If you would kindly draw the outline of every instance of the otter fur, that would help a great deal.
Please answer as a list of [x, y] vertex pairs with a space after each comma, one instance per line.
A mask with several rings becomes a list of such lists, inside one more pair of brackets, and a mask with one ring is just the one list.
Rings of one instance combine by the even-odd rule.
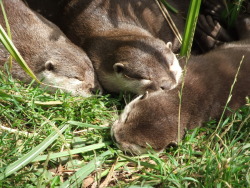
[[[52, 20], [58, 24], [72, 41], [86, 50], [93, 64], [100, 82], [107, 91], [118, 92], [122, 90], [137, 93], [154, 90], [163, 89], [167, 90], [172, 89], [177, 86], [181, 73], [181, 69], [173, 55], [166, 47], [165, 43], [171, 42], [173, 44], [172, 51], [177, 52], [180, 48], [180, 43], [177, 39], [156, 3], [149, 0], [141, 0], [137, 1], [131, 0], [96, 0], [92, 1], [88, 0], [83, 1], [77, 0], [70, 1], [64, 0], [55, 0], [53, 3], [47, 0], [43, 1], [26, 0], [31, 7], [37, 11], [42, 13], [45, 17]], [[210, 28], [198, 31], [200, 35], [197, 34], [195, 38], [202, 50], [208, 50], [222, 43], [220, 40], [227, 41], [227, 33], [215, 25], [215, 29], [220, 31], [220, 37], [215, 39], [213, 32]], [[171, 0], [167, 1], [180, 12], [176, 14], [169, 10], [170, 15], [182, 35], [185, 23], [185, 17], [189, 4], [189, 0], [179, 0], [175, 1]], [[204, 43], [204, 36], [205, 32], [211, 39]]]
[[[241, 40], [239, 41], [226, 44], [206, 54], [198, 56], [191, 56], [188, 62], [182, 98], [180, 122], [181, 128], [181, 136], [184, 136], [184, 129], [191, 129], [201, 125], [210, 119], [219, 118], [228, 99], [232, 83], [233, 84], [237, 70], [244, 55], [244, 58], [239, 73], [237, 77], [237, 81], [233, 88], [232, 97], [228, 105], [233, 111], [246, 103], [245, 97], [250, 95], [250, 29], [250, 16], [239, 20], [238, 29]], [[159, 91], [143, 95], [136, 98], [127, 105], [120, 117], [112, 126], [112, 135], [118, 146], [122, 150], [136, 154], [145, 153], [149, 145], [157, 151], [165, 149], [169, 144], [177, 142], [178, 126], [179, 92], [181, 87], [181, 83], [177, 88], [169, 91]]]
[[[86, 51], [92, 62], [101, 85], [107, 90], [112, 92], [127, 91], [139, 94], [143, 93], [147, 90], [149, 91], [162, 89], [166, 90], [173, 89], [178, 83], [182, 70], [173, 52], [177, 52], [180, 48], [180, 44], [174, 35], [156, 3], [150, 0], [90, 0], [81, 1], [79, 0], [73, 0], [68, 3], [63, 12], [62, 21], [60, 25], [62, 29], [71, 40]], [[184, 28], [185, 21], [182, 16], [187, 9], [189, 0], [180, 0], [178, 1], [171, 1], [172, 5], [176, 7], [181, 13], [171, 15], [178, 28]]]
[[[53, 85], [49, 89], [54, 90], [55, 88], [59, 88], [74, 95], [89, 96], [94, 89], [101, 89], [96, 79], [92, 64], [86, 53], [67, 39], [66, 37], [58, 27], [38, 14], [35, 13], [31, 10], [20, 0], [4, 0], [3, 2], [7, 15], [11, 31], [13, 43], [19, 51], [28, 65], [39, 79], [46, 84]], [[15, 61], [11, 72], [14, 78], [27, 82], [31, 81], [31, 79]], [[0, 66], [2, 67], [7, 60], [9, 55], [2, 45], [0, 47]], [[0, 13], [0, 24], [4, 27], [5, 23], [2, 11]]]

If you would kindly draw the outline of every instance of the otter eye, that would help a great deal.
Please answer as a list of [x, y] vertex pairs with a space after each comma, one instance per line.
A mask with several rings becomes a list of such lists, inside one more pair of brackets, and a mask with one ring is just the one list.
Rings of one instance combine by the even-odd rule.
[[47, 61], [45, 64], [45, 69], [49, 71], [54, 71], [55, 69], [54, 65], [52, 61]]
[[135, 80], [145, 79], [140, 72], [138, 74], [138, 71], [131, 69], [133, 68], [125, 67], [124, 63], [115, 63], [113, 66], [114, 72], [118, 74], [122, 74], [125, 78], [130, 79], [137, 79]]
[[131, 77], [125, 74], [124, 75], [125, 77], [129, 79], [133, 79]]

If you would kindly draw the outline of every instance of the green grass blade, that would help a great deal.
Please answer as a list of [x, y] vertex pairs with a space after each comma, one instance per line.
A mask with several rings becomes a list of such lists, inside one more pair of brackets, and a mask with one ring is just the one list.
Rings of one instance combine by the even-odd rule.
[[104, 159], [105, 158], [113, 153], [109, 150], [108, 150], [89, 162], [89, 163], [80, 169], [66, 181], [59, 187], [62, 188], [66, 188], [70, 187], [71, 188], [76, 187], [80, 187], [80, 184], [81, 186], [83, 180], [91, 173], [96, 169], [101, 166], [102, 163]]
[[244, 1], [245, 0], [234, 0], [232, 3], [232, 8], [229, 9], [229, 14], [227, 20], [228, 18], [228, 24], [229, 28], [232, 28], [235, 24], [236, 20], [239, 15], [240, 11], [242, 8], [243, 7], [242, 4]]
[[69, 121], [66, 123], [72, 124], [70, 125], [75, 125], [80, 127], [84, 127], [98, 129], [110, 129], [110, 127], [101, 127], [96, 125], [92, 125], [87, 123], [83, 123], [75, 121]]
[[[75, 154], [82, 153], [86, 152], [91, 151], [105, 147], [109, 145], [111, 145], [112, 142], [105, 142], [103, 143], [95, 144], [91, 145], [81, 148], [74, 149], [69, 151], [65, 151], [58, 153], [54, 153], [49, 155], [49, 160], [51, 159], [60, 158], [58, 157], [63, 157]], [[37, 157], [31, 162], [42, 161], [46, 160], [48, 159], [48, 155], [42, 155]]]
[[[140, 165], [145, 167], [148, 168], [160, 171], [160, 168], [157, 166], [146, 162], [140, 161]], [[137, 160], [132, 157], [127, 156], [122, 154], [119, 154], [120, 157], [125, 159], [136, 164], [138, 164], [138, 160]]]
[[[19, 102], [26, 103], [30, 102], [31, 101], [27, 101], [22, 98], [22, 96], [11, 95], [7, 93], [0, 89], [0, 98], [6, 99], [10, 99], [13, 100], [13, 99]], [[45, 102], [39, 101], [34, 101], [34, 104], [41, 106], [55, 106], [63, 104], [63, 102], [61, 101], [49, 101]]]
[[34, 104], [41, 106], [55, 106], [63, 104], [63, 102], [61, 101], [49, 101], [45, 102], [39, 101], [34, 101]]
[[[0, 4], [3, 16], [4, 16], [4, 21], [5, 19], [7, 33], [10, 39], [12, 40], [12, 38], [11, 34], [10, 27], [7, 17], [5, 10], [3, 5], [2, 0], [0, 0]], [[9, 70], [11, 70], [12, 66], [12, 56], [10, 56], [9, 59]]]
[[192, 45], [193, 38], [196, 26], [197, 21], [200, 8], [201, 2], [201, 0], [191, 0], [187, 17], [188, 18], [186, 22], [184, 34], [183, 41], [180, 53], [181, 56], [188, 56], [190, 53]]
[[2, 90], [0, 88], [0, 96], [1, 98], [10, 99], [15, 99], [17, 101], [21, 102], [25, 102], [25, 100], [20, 97], [22, 96], [17, 96], [8, 94]]
[[53, 142], [57, 139], [59, 135], [67, 129], [69, 125], [68, 124], [61, 126], [57, 132], [56, 130], [52, 133], [41, 143], [29, 152], [19, 159], [13, 163], [7, 166], [4, 172], [0, 174], [0, 180], [2, 180], [12, 174], [16, 172], [20, 169], [27, 165], [28, 163], [32, 162], [34, 158], [35, 158], [42, 152]]
[[6, 49], [16, 61], [22, 68], [25, 72], [39, 83], [41, 83], [37, 78], [30, 68], [28, 66], [25, 61], [20, 54], [10, 39], [1, 25], [0, 26], [0, 41], [4, 46]]
[[7, 33], [10, 39], [12, 39], [10, 30], [10, 26], [8, 21], [6, 13], [3, 5], [2, 0], [0, 0], [0, 4], [3, 16], [4, 16], [4, 18], [6, 25]]
[[168, 9], [175, 13], [179, 13], [179, 11], [168, 3], [166, 0], [161, 0], [161, 1], [167, 9]]

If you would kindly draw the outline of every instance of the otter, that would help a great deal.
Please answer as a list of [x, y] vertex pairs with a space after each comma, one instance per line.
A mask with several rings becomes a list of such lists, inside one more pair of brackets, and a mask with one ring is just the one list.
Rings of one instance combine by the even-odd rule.
[[48, 0], [23, 0], [23, 1], [27, 6], [33, 10], [34, 10], [47, 19], [54, 23], [57, 23], [61, 15], [61, 12], [68, 3], [71, 0], [52, 0], [54, 1]]
[[[244, 58], [238, 75], [236, 84], [234, 86], [231, 100], [228, 105], [233, 111], [246, 103], [245, 97], [250, 95], [250, 78], [249, 74], [250, 70], [250, 18], [248, 14], [238, 21], [238, 32], [241, 40], [236, 42], [227, 43], [213, 50], [206, 54], [197, 56], [191, 56], [188, 62], [182, 98], [180, 123], [181, 127], [181, 136], [183, 136], [186, 129], [191, 129], [200, 126], [210, 118], [214, 119], [219, 118], [221, 114], [229, 96], [231, 86], [235, 78], [236, 72], [244, 55]], [[154, 150], [159, 151], [164, 150], [169, 144], [177, 142], [178, 126], [179, 93], [181, 84], [176, 88], [169, 91], [159, 91], [139, 96], [133, 100], [127, 105], [117, 121], [113, 124], [111, 133], [115, 141], [120, 149], [129, 152], [136, 154], [141, 154], [147, 151], [148, 146], [151, 146]]]
[[[95, 89], [102, 90], [97, 81], [91, 61], [85, 52], [70, 41], [56, 25], [45, 19], [45, 18], [29, 9], [21, 0], [4, 0], [3, 2], [7, 15], [10, 26], [13, 42], [28, 65], [39, 79], [44, 83], [53, 87], [45, 87], [51, 90], [55, 90], [55, 88], [59, 88], [74, 95], [85, 96], [83, 97], [90, 96]], [[27, 82], [31, 82], [31, 78], [26, 74], [18, 64], [14, 60], [11, 72], [14, 78]], [[9, 55], [2, 45], [0, 47], [0, 66], [2, 67], [7, 60]], [[2, 12], [0, 12], [0, 25], [5, 26], [4, 18]]]
[[[181, 68], [173, 53], [169, 50], [168, 46], [172, 43], [172, 50], [175, 54], [180, 48], [180, 43], [177, 39], [156, 3], [151, 0], [141, 0], [137, 1], [131, 0], [87, 0], [83, 1], [77, 0], [70, 1], [66, 0], [55, 0], [52, 4], [49, 0], [42, 1], [26, 0], [33, 9], [40, 12], [47, 18], [52, 20], [61, 27], [66, 34], [72, 41], [85, 50], [92, 61], [99, 80], [104, 89], [112, 92], [129, 91], [133, 93], [140, 94], [146, 91], [153, 91], [161, 89], [168, 90], [173, 89], [178, 84], [181, 73]], [[185, 23], [185, 17], [189, 4], [189, 0], [167, 1], [180, 12], [176, 14], [170, 11], [169, 12], [174, 22], [182, 35]], [[197, 35], [196, 40], [203, 50], [209, 50], [214, 47], [218, 40], [222, 40], [227, 41], [227, 33], [224, 37], [224, 31], [221, 36], [214, 41], [213, 34], [208, 33], [212, 38], [210, 42], [203, 43], [204, 32], [209, 30], [199, 30], [202, 36]]]
[[[161, 89], [167, 90], [172, 89], [178, 84], [182, 70], [173, 52], [177, 52], [181, 45], [174, 35], [156, 3], [151, 0], [140, 0], [136, 1], [132, 0], [87, 0], [83, 1], [77, 0], [73, 0], [66, 5], [61, 16], [61, 20], [58, 24], [68, 37], [76, 44], [84, 49], [93, 63], [99, 82], [107, 91], [114, 92], [127, 91], [138, 94], [142, 94], [146, 91], [153, 91]], [[179, 14], [172, 14], [172, 17], [178, 28], [184, 28], [185, 22], [182, 16], [188, 10], [189, 0], [171, 1], [171, 2], [179, 11]]]

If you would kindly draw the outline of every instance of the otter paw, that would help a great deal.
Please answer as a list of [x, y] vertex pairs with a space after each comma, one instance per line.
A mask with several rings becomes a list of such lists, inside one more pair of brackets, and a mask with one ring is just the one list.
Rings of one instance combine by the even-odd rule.
[[212, 17], [208, 15], [209, 16], [200, 15], [198, 21], [198, 27], [202, 30], [208, 35], [216, 40], [218, 40], [224, 42], [228, 42], [233, 40], [226, 29], [222, 27], [220, 23], [212, 18]]
[[203, 4], [203, 13], [207, 15], [207, 14], [212, 15], [215, 19], [219, 20], [221, 16], [221, 13], [225, 8], [223, 1], [213, 0], [205, 0]]

